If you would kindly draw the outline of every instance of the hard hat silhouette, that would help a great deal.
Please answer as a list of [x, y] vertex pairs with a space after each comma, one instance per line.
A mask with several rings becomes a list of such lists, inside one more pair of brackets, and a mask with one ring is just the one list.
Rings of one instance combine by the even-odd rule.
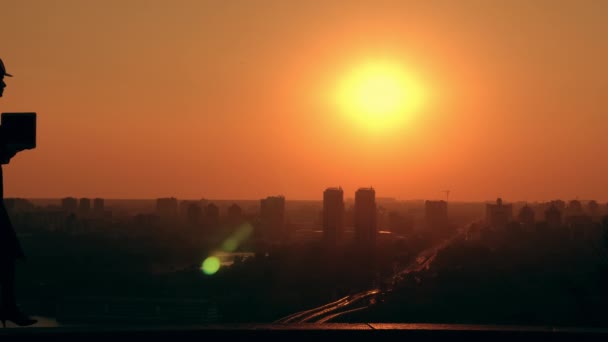
[[0, 75], [5, 76], [12, 77], [12, 75], [7, 73], [3, 62], [0, 58]]

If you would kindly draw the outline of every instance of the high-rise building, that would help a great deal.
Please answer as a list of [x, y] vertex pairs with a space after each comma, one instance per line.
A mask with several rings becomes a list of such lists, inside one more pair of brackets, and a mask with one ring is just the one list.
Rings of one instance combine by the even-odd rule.
[[78, 207], [78, 201], [76, 198], [72, 197], [67, 197], [62, 199], [62, 209], [67, 212], [71, 213], [75, 213], [77, 211]]
[[359, 188], [355, 194], [354, 217], [355, 239], [356, 243], [372, 246], [375, 244], [377, 234], [376, 213], [375, 190], [372, 188]]
[[504, 204], [501, 198], [497, 198], [496, 204], [486, 204], [486, 221], [492, 228], [497, 229], [502, 229], [506, 228], [507, 224], [512, 220], [513, 214], [513, 209], [512, 204]]
[[524, 229], [529, 230], [535, 225], [535, 213], [533, 209], [531, 207], [526, 204], [520, 210], [518, 216], [518, 220]]
[[205, 224], [207, 228], [211, 229], [215, 229], [219, 227], [219, 207], [213, 203], [209, 203], [205, 208]]
[[335, 245], [341, 240], [344, 229], [344, 220], [345, 216], [343, 194], [342, 188], [327, 188], [323, 194], [323, 227], [324, 237], [327, 242], [332, 245]]
[[582, 212], [582, 205], [580, 201], [578, 200], [571, 200], [568, 204], [568, 205], [567, 209], [578, 212]]
[[158, 215], [163, 219], [176, 219], [178, 216], [178, 200], [173, 197], [168, 198], [158, 198], [156, 204], [156, 210]]
[[555, 206], [558, 210], [563, 212], [566, 208], [566, 204], [565, 201], [561, 200], [557, 199], [559, 200], [554, 200], [549, 203], [551, 205]]
[[79, 213], [82, 215], [87, 215], [90, 213], [91, 205], [91, 200], [88, 198], [81, 198], [79, 201]]
[[243, 216], [242, 209], [240, 206], [235, 203], [234, 203], [228, 207], [227, 212], [228, 219], [232, 224], [237, 223], [238, 223], [242, 220]]
[[188, 206], [186, 215], [188, 223], [193, 226], [197, 226], [201, 225], [202, 219], [202, 210], [201, 206], [197, 203], [189, 203]]
[[285, 197], [281, 196], [270, 196], [260, 201], [261, 206], [260, 210], [261, 232], [258, 232], [264, 237], [272, 239], [281, 239], [285, 237], [287, 232], [285, 230]]
[[590, 200], [587, 204], [587, 211], [591, 217], [596, 218], [599, 216], [600, 212], [599, 208], [599, 204], [594, 200]]
[[93, 201], [93, 211], [96, 213], [103, 213], [105, 209], [105, 203], [103, 198], [95, 198]]
[[35, 208], [34, 204], [30, 201], [26, 199], [20, 198], [6, 198], [4, 201], [5, 206], [7, 210], [9, 210], [13, 212], [18, 211], [31, 211], [35, 209]]
[[185, 219], [183, 220], [188, 221], [188, 211], [192, 203], [196, 203], [196, 201], [190, 200], [179, 200], [178, 203], [178, 215], [180, 219]]
[[581, 202], [578, 200], [573, 200], [569, 201], [568, 205], [565, 209], [564, 213], [567, 214], [564, 216], [579, 216], [583, 214], [583, 208]]
[[425, 203], [425, 220], [427, 229], [429, 229], [433, 231], [446, 230], [448, 225], [448, 221], [447, 202], [442, 200], [436, 201], [431, 201], [427, 200]]
[[562, 223], [562, 213], [554, 203], [552, 203], [549, 208], [545, 211], [545, 219], [549, 228], [553, 228], [553, 229], [561, 227]]

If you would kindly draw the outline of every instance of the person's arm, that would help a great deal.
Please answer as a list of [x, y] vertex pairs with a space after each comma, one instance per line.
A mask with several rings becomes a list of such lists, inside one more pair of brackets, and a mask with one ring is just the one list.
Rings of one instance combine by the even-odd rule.
[[1, 165], [0, 166], [0, 202], [1, 200], [3, 204], [4, 195], [3, 188], [3, 169]]

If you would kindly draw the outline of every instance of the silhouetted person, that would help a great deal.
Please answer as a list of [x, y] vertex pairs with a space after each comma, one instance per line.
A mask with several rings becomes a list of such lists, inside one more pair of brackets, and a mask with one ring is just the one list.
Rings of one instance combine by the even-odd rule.
[[[17, 259], [25, 259], [24, 254], [7, 212], [4, 202], [3, 186], [2, 167], [0, 166], [0, 282], [2, 298], [0, 309], [0, 319], [4, 327], [6, 321], [11, 321], [20, 326], [28, 326], [36, 323], [37, 321], [27, 316], [18, 309], [15, 296], [15, 264]], [[1, 126], [0, 127], [0, 164], [8, 164], [13, 156], [18, 152], [16, 147], [10, 145], [4, 142]], [[13, 76], [7, 73], [2, 60], [0, 60], [0, 97], [2, 96], [5, 87], [4, 76]]]

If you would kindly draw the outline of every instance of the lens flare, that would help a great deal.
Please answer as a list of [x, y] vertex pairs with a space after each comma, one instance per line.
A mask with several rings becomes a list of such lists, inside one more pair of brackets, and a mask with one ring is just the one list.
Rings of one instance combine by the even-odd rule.
[[234, 252], [243, 242], [249, 238], [253, 231], [253, 226], [249, 223], [244, 223], [236, 229], [234, 233], [222, 243], [221, 249], [226, 252]]
[[231, 237], [225, 240], [222, 245], [222, 250], [228, 252], [233, 252], [238, 248], [239, 242], [237, 239]]
[[242, 242], [246, 240], [250, 236], [253, 231], [253, 226], [249, 223], [245, 223], [239, 227], [234, 234], [234, 238], [240, 242]]
[[219, 258], [214, 256], [210, 256], [205, 259], [202, 264], [201, 269], [206, 275], [212, 275], [216, 273], [219, 269], [221, 263]]

